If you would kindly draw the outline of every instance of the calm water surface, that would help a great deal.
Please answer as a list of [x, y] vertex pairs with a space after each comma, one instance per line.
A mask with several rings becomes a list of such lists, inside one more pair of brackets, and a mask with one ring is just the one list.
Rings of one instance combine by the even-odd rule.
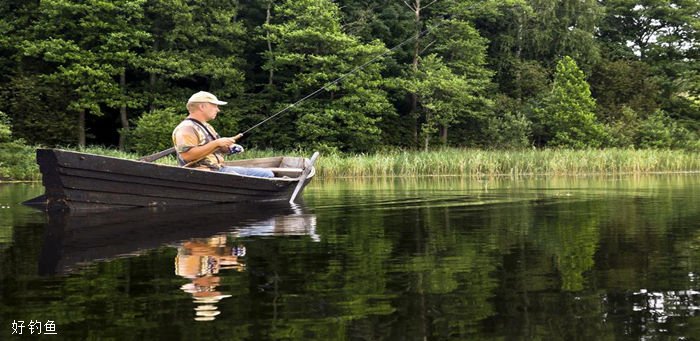
[[0, 339], [38, 337], [38, 324], [52, 326], [58, 339], [378, 340], [498, 339], [503, 340], [700, 340], [700, 174], [629, 177], [593, 177], [477, 181], [457, 178], [317, 181], [306, 189], [304, 205], [239, 205], [159, 211], [143, 210], [84, 215], [47, 215], [18, 204], [43, 192], [40, 185], [0, 184]]

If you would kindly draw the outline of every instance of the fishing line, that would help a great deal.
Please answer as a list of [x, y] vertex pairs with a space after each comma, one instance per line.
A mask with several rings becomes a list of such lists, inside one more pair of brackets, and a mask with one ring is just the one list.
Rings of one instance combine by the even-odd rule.
[[408, 42], [419, 38], [442, 25], [446, 21], [442, 21], [432, 28], [421, 31], [418, 35], [414, 35], [387, 51], [381, 54], [376, 56], [363, 64], [342, 75], [336, 79], [325, 84], [325, 85], [295, 102], [289, 105], [283, 109], [251, 127], [242, 133], [240, 134], [244, 135], [255, 128], [296, 106], [308, 99], [316, 95], [322, 91], [335, 84], [336, 84], [348, 76], [362, 69], [377, 60], [391, 53]]

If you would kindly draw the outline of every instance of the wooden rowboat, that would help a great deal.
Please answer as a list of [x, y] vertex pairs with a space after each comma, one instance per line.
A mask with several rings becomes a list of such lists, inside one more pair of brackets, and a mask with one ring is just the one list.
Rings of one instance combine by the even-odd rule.
[[316, 155], [310, 159], [284, 156], [232, 161], [225, 164], [232, 166], [269, 168], [275, 174], [275, 178], [263, 178], [214, 172], [153, 163], [56, 149], [38, 149], [36, 155], [45, 189], [44, 195], [28, 201], [24, 204], [52, 210], [107, 210], [140, 207], [189, 206], [241, 202], [290, 200], [295, 192], [300, 193], [316, 174], [312, 163]]

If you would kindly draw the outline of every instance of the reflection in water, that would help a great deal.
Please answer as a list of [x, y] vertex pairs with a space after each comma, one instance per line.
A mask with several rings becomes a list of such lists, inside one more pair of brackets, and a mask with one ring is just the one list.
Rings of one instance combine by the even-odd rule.
[[[306, 208], [313, 207], [313, 215], [288, 206], [279, 209], [222, 207], [192, 219], [193, 209], [185, 212], [129, 212], [125, 215], [50, 218], [48, 230], [43, 222], [32, 225], [15, 223], [12, 246], [0, 252], [0, 324], [9, 325], [13, 319], [56, 318], [64, 337], [72, 339], [108, 339], [342, 340], [485, 339], [514, 340], [603, 340], [696, 339], [700, 332], [700, 281], [700, 176], [692, 175], [678, 177], [541, 179], [489, 183], [488, 188], [459, 179], [419, 180], [394, 180], [379, 184], [347, 182], [313, 184], [305, 191]], [[41, 249], [44, 256], [56, 255], [53, 272], [73, 271], [70, 276], [36, 277], [36, 257]], [[72, 264], [97, 259], [111, 259], [77, 272]], [[120, 255], [135, 253], [142, 256], [114, 259]], [[213, 323], [194, 321], [215, 319]]]
[[141, 254], [164, 245], [177, 245], [177, 255], [175, 259], [175, 274], [190, 281], [179, 288], [192, 296], [195, 306], [195, 321], [212, 321], [220, 313], [216, 304], [232, 295], [220, 291], [221, 280], [220, 272], [224, 270], [241, 272], [245, 270], [246, 246], [240, 241], [255, 237], [282, 236], [309, 236], [312, 241], [320, 241], [320, 236], [316, 234], [316, 215], [304, 213], [303, 207], [298, 205], [291, 206], [284, 204], [257, 204], [215, 205], [208, 207], [201, 207], [194, 211], [186, 210], [162, 210], [138, 209], [110, 212], [69, 214], [60, 212], [50, 214], [39, 261], [39, 272], [44, 275], [72, 273], [94, 262]]
[[644, 320], [649, 319], [649, 322], [666, 323], [671, 318], [675, 317], [694, 316], [700, 311], [700, 291], [693, 290], [667, 291], [649, 291], [644, 288], [633, 294], [634, 300], [633, 311], [644, 313]]
[[316, 232], [316, 219], [315, 215], [309, 215], [303, 214], [300, 210], [299, 212], [292, 215], [276, 216], [267, 220], [258, 222], [254, 222], [248, 225], [236, 229], [233, 234], [238, 237], [261, 236], [290, 235], [308, 235], [312, 240], [316, 242], [320, 241], [320, 237]]
[[189, 279], [189, 283], [184, 284], [180, 289], [192, 295], [195, 305], [195, 321], [213, 321], [220, 313], [216, 304], [223, 299], [232, 296], [221, 292], [216, 288], [221, 284], [221, 279], [218, 275], [221, 270], [232, 270], [240, 272], [245, 271], [246, 246], [240, 242], [229, 242], [229, 236], [236, 240], [249, 237], [308, 235], [314, 241], [319, 242], [321, 237], [316, 234], [316, 215], [304, 214], [300, 206], [295, 206], [292, 214], [284, 215], [277, 215], [272, 218], [235, 227], [231, 232], [224, 234], [219, 234], [206, 238], [194, 238], [181, 243], [178, 247], [178, 251], [175, 261], [175, 273], [180, 276]]
[[99, 260], [113, 259], [117, 257], [137, 255], [164, 245], [175, 244], [191, 238], [207, 238], [227, 230], [232, 236], [288, 234], [309, 235], [313, 238], [319, 239], [315, 232], [315, 215], [306, 214], [298, 207], [291, 207], [287, 204], [271, 203], [269, 204], [255, 204], [215, 205], [199, 207], [195, 210], [180, 210], [176, 208], [152, 210], [147, 208], [95, 213], [73, 213], [53, 212], [48, 215], [48, 224], [44, 234], [44, 241], [39, 262], [39, 272], [44, 275], [73, 272], [83, 265]]
[[178, 248], [178, 253], [175, 259], [175, 273], [192, 281], [182, 286], [182, 290], [191, 294], [196, 305], [195, 310], [196, 314], [195, 321], [211, 321], [220, 313], [217, 309], [216, 305], [220, 300], [232, 296], [222, 294], [217, 288], [221, 281], [218, 275], [220, 270], [231, 269], [238, 271], [243, 271], [245, 266], [243, 261], [246, 249], [242, 244], [234, 246], [227, 246], [226, 241], [227, 237], [224, 233], [203, 239], [192, 239], [181, 244]]

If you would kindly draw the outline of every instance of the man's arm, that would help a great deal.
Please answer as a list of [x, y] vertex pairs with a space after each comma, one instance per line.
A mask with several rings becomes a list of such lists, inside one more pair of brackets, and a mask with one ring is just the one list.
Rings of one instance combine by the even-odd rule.
[[218, 149], [226, 152], [230, 146], [236, 142], [236, 140], [242, 136], [241, 134], [231, 138], [220, 138], [209, 142], [203, 145], [198, 145], [197, 136], [196, 132], [192, 131], [188, 132], [182, 129], [176, 133], [176, 140], [178, 144], [187, 145], [191, 145], [192, 147], [185, 151], [180, 152], [180, 157], [186, 162], [196, 161], [204, 158]]

